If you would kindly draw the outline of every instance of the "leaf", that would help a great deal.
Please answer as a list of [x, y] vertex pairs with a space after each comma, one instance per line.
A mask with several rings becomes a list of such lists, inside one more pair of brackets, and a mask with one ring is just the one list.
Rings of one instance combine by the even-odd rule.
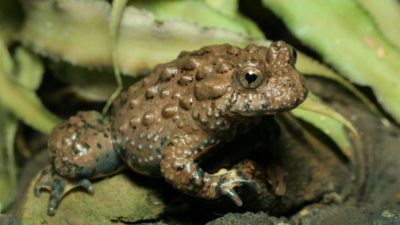
[[358, 132], [354, 126], [345, 118], [340, 114], [332, 109], [321, 101], [320, 102], [319, 98], [311, 93], [309, 95], [305, 101], [297, 108], [291, 111], [293, 115], [311, 124], [320, 130], [324, 133], [335, 142], [345, 155], [350, 159], [354, 161], [353, 152], [353, 148], [350, 141], [345, 128], [349, 129], [355, 139], [359, 141], [360, 136]]
[[314, 49], [329, 63], [330, 63], [338, 69], [340, 73], [358, 84], [370, 86], [376, 94], [378, 100], [388, 112], [398, 121], [400, 121], [400, 106], [398, 103], [398, 96], [400, 96], [400, 79], [398, 75], [400, 68], [400, 52], [382, 36], [370, 17], [353, 1], [343, 0], [314, 1], [310, 0], [300, 1], [276, 0], [263, 0], [264, 5], [281, 17], [291, 31], [304, 43]]
[[300, 71], [307, 76], [313, 76], [322, 77], [336, 82], [345, 88], [353, 94], [369, 108], [375, 115], [379, 117], [384, 125], [389, 126], [390, 123], [376, 106], [373, 102], [372, 102], [361, 92], [352, 84], [348, 81], [343, 78], [338, 74], [334, 71], [315, 60], [309, 57], [302, 52], [298, 52], [298, 59], [296, 64], [296, 68]]
[[17, 129], [17, 124], [18, 122], [15, 117], [5, 110], [5, 109], [0, 103], [0, 191], [0, 213], [9, 208], [15, 199], [17, 187], [17, 167], [15, 159], [14, 150], [14, 140]]
[[7, 48], [2, 40], [0, 40], [0, 69], [2, 69], [5, 71], [7, 71], [7, 75], [11, 78], [11, 73], [13, 69], [13, 61], [10, 54], [9, 53], [7, 49]]
[[[47, 1], [23, 1], [29, 9], [26, 13], [26, 22], [21, 30], [19, 38], [26, 46], [31, 46], [34, 51], [46, 56], [50, 56], [54, 59], [61, 59], [73, 64], [91, 68], [108, 67], [112, 66], [111, 53], [111, 38], [109, 31], [109, 18], [111, 10], [109, 2], [96, 0], [90, 1], [69, 1], [57, 1], [57, 10]], [[262, 44], [266, 43], [263, 38], [251, 36], [225, 29], [221, 27], [204, 27], [189, 21], [174, 19], [169, 19], [165, 21], [159, 21], [152, 13], [129, 6], [125, 10], [121, 23], [118, 41], [118, 64], [121, 70], [125, 74], [135, 75], [142, 70], [152, 68], [157, 64], [167, 62], [175, 58], [183, 50], [194, 50], [206, 45], [228, 43], [243, 46], [251, 42]], [[58, 10], [63, 11], [61, 15]]]
[[44, 133], [49, 133], [54, 126], [59, 122], [58, 118], [47, 110], [42, 104], [40, 100], [32, 90], [29, 90], [18, 84], [16, 80], [12, 76], [9, 64], [12, 60], [8, 54], [7, 50], [3, 43], [0, 40], [0, 52], [1, 56], [0, 61], [0, 102], [9, 110], [28, 125]]
[[41, 62], [39, 57], [35, 55], [20, 46], [16, 51], [15, 55], [16, 63], [17, 67], [16, 78], [21, 85], [28, 89], [33, 91], [38, 89], [42, 81], [44, 70]]
[[374, 21], [385, 36], [393, 44], [400, 50], [400, 32], [399, 25], [398, 21], [400, 21], [400, 2], [397, 0], [382, 0], [378, 1], [374, 0], [355, 0], [359, 5], [370, 14]]
[[33, 185], [36, 179], [34, 179], [27, 192], [21, 208], [18, 214], [21, 224], [27, 225], [46, 224], [57, 224], [62, 225], [73, 224], [77, 225], [96, 224], [132, 224], [138, 221], [156, 219], [163, 212], [165, 207], [161, 198], [154, 188], [147, 187], [124, 174], [119, 174], [95, 183], [94, 186], [95, 193], [91, 195], [82, 191], [75, 191], [64, 197], [54, 217], [47, 216], [48, 194], [44, 194], [41, 198], [34, 197], [34, 189]]
[[152, 12], [155, 16], [156, 20], [164, 21], [173, 20], [182, 20], [195, 23], [202, 27], [211, 28], [219, 28], [228, 31], [250, 36], [257, 38], [262, 38], [264, 37], [262, 33], [251, 20], [247, 20], [239, 15], [236, 1], [229, 0], [224, 10], [220, 9], [216, 4], [221, 4], [221, 1], [213, 1], [213, 5], [206, 1], [192, 0], [177, 0], [171, 1], [157, 0], [153, 1], [143, 0], [138, 0], [136, 1], [131, 1], [132, 5], [140, 9], [144, 9]]
[[[55, 78], [69, 85], [66, 89], [62, 89], [59, 93], [71, 92], [79, 97], [85, 101], [95, 101], [99, 102], [108, 100], [110, 95], [117, 89], [117, 85], [111, 71], [107, 70], [92, 70], [86, 69], [82, 67], [76, 67], [66, 63], [49, 63], [49, 67], [53, 74]], [[136, 82], [139, 79], [131, 77], [125, 76], [121, 78], [123, 78], [123, 84], [126, 86], [130, 85]]]
[[236, 16], [238, 13], [238, 0], [204, 0], [205, 3], [210, 7], [220, 12], [225, 15], [232, 17]]

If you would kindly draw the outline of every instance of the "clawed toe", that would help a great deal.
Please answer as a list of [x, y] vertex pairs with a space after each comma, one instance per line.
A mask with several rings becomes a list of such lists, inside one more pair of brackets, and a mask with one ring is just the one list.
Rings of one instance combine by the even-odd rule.
[[34, 192], [36, 197], [40, 197], [43, 190], [50, 191], [50, 197], [47, 212], [49, 216], [54, 216], [57, 208], [62, 199], [69, 191], [74, 189], [80, 187], [84, 188], [88, 193], [93, 194], [94, 190], [91, 183], [88, 179], [84, 179], [79, 181], [68, 180], [60, 176], [53, 171], [51, 167], [47, 167], [47, 168], [43, 170], [40, 177], [36, 183]]
[[261, 185], [257, 182], [253, 180], [244, 178], [239, 176], [235, 173], [230, 173], [225, 175], [225, 177], [218, 186], [218, 188], [221, 194], [226, 196], [230, 198], [237, 206], [242, 206], [243, 204], [242, 200], [234, 189], [235, 187], [239, 187], [243, 185], [247, 185], [252, 189], [257, 191], [257, 194], [261, 189]]
[[52, 189], [52, 178], [51, 169], [50, 167], [46, 167], [41, 173], [40, 177], [37, 181], [34, 188], [34, 193], [36, 197], [40, 197], [42, 192], [45, 190], [47, 191], [51, 191]]
[[235, 205], [239, 206], [239, 207], [243, 205], [243, 203], [241, 199], [237, 193], [234, 189], [225, 189], [221, 191], [224, 195], [230, 198], [235, 204]]
[[80, 182], [76, 184], [73, 188], [77, 187], [81, 187], [85, 189], [89, 194], [94, 194], [94, 189], [92, 184], [88, 179], [84, 179], [80, 181], [78, 181]]

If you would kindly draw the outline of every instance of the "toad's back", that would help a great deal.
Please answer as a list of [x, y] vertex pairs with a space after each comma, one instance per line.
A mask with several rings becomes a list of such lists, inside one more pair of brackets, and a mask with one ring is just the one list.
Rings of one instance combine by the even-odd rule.
[[[204, 99], [198, 100], [200, 94], [195, 92], [195, 84], [200, 82], [208, 76], [220, 76], [232, 69], [232, 61], [234, 56], [239, 54], [240, 49], [229, 45], [219, 45], [202, 48], [198, 51], [189, 53], [182, 53], [175, 61], [160, 65], [154, 70], [152, 75], [145, 78], [124, 92], [115, 103], [112, 121], [112, 127], [117, 150], [128, 165], [137, 172], [149, 175], [159, 175], [159, 162], [162, 157], [162, 152], [173, 136], [189, 134], [200, 142], [205, 142], [211, 137], [207, 127], [215, 128], [222, 125], [227, 125], [227, 121], [219, 117], [226, 99], [216, 100], [218, 96], [211, 100]], [[218, 86], [218, 79], [212, 84]], [[220, 104], [217, 110], [215, 103]], [[220, 73], [214, 73], [217, 69]], [[211, 89], [207, 92], [215, 91]]]

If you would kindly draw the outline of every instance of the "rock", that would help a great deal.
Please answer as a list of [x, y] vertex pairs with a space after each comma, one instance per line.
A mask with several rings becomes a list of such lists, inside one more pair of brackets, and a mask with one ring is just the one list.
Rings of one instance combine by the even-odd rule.
[[242, 214], [236, 213], [229, 213], [225, 215], [206, 224], [209, 225], [292, 225], [285, 219], [279, 219], [275, 217], [271, 217], [266, 213], [246, 213]]
[[382, 225], [391, 225], [400, 224], [400, 207], [385, 207], [377, 209], [374, 209], [370, 207], [364, 207], [342, 206], [337, 205], [333, 206], [324, 206], [319, 204], [315, 204], [300, 211], [292, 220], [293, 224], [310, 225], [320, 224], [329, 225], [373, 225], [377, 224]]
[[14, 216], [7, 214], [0, 214], [0, 225], [20, 225], [20, 224]]
[[119, 174], [95, 183], [94, 188], [95, 192], [93, 196], [82, 191], [74, 191], [66, 195], [58, 208], [55, 216], [51, 217], [47, 215], [48, 194], [44, 192], [40, 198], [34, 196], [33, 186], [36, 179], [33, 180], [26, 194], [25, 198], [18, 211], [17, 215], [22, 225], [51, 224], [63, 225], [64, 224], [84, 225], [89, 224], [118, 224], [131, 223], [143, 220], [156, 219], [163, 211], [165, 207], [161, 198], [155, 190], [141, 184], [125, 174]]

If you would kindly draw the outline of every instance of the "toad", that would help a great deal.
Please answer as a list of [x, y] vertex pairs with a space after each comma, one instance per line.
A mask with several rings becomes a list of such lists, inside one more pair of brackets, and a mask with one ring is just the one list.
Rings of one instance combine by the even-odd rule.
[[162, 177], [176, 189], [190, 195], [206, 199], [215, 199], [226, 196], [239, 206], [243, 204], [235, 188], [244, 185], [256, 186], [253, 180], [242, 177], [236, 169], [223, 169], [214, 174], [204, 171], [198, 164], [199, 157], [212, 151], [216, 146], [228, 141], [260, 122], [263, 117], [293, 109], [306, 99], [307, 91], [303, 77], [295, 68], [296, 55], [294, 50], [283, 41], [277, 41], [266, 47], [250, 44], [242, 49], [228, 44], [209, 46], [190, 52], [182, 52], [174, 61], [156, 66], [151, 75], [136, 83], [123, 92], [114, 103], [110, 118], [105, 118], [99, 113], [94, 111], [80, 112], [55, 128], [48, 141], [51, 165], [43, 171], [35, 186], [35, 193], [39, 196], [43, 189], [51, 191], [47, 214], [54, 215], [63, 195], [72, 188], [83, 187], [89, 192], [94, 191], [90, 180], [112, 174], [127, 168], [144, 175]]

